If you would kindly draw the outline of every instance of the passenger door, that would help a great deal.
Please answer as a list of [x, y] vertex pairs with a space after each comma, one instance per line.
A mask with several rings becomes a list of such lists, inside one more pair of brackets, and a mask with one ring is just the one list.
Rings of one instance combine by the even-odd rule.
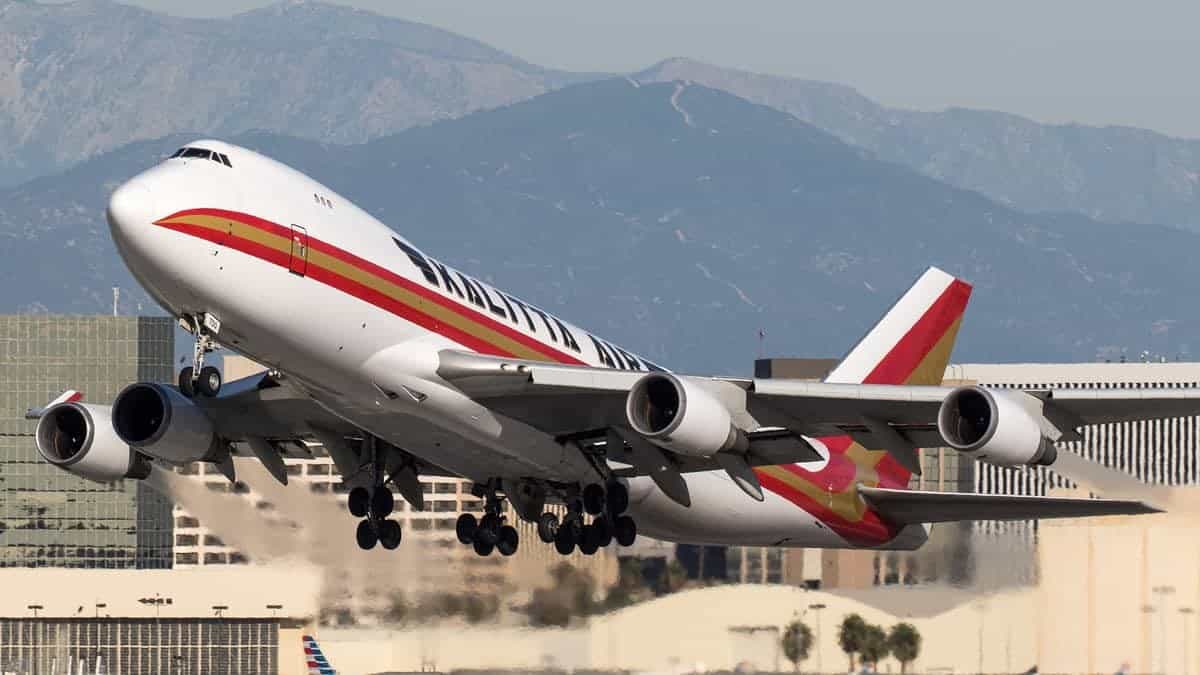
[[306, 275], [308, 250], [308, 238], [307, 233], [304, 227], [292, 224], [291, 227], [291, 238], [289, 268], [290, 272], [302, 276]]

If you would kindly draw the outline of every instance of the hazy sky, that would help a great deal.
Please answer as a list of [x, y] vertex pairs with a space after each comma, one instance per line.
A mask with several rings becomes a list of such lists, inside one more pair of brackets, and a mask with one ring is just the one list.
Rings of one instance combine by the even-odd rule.
[[[1003, 110], [1043, 120], [1142, 126], [1172, 134], [1200, 138], [1200, 93], [1195, 72], [1200, 62], [1200, 4], [1191, 0], [1131, 2], [1127, 0], [1012, 0], [985, 3], [968, 0], [889, 2], [782, 0], [610, 0], [586, 3], [568, 0], [342, 0], [347, 4], [438, 26], [481, 40], [537, 64], [573, 70], [629, 71], [671, 56], [687, 56], [725, 66], [851, 84], [873, 99], [892, 105], [934, 110], [954, 105]], [[269, 3], [259, 0], [134, 0], [134, 4], [182, 15], [218, 17]]]

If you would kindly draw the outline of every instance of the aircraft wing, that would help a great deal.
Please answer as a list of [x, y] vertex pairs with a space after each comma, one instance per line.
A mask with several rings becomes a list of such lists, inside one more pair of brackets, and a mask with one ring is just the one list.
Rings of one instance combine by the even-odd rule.
[[[915, 448], [947, 445], [937, 429], [937, 417], [943, 402], [956, 387], [871, 384], [845, 384], [782, 379], [703, 379], [731, 408], [735, 425], [749, 432], [759, 429], [785, 429], [796, 438], [848, 435], [867, 448], [889, 450], [910, 470], [918, 471]], [[647, 373], [523, 361], [447, 350], [440, 353], [439, 375], [487, 407], [565, 440], [602, 435], [606, 428], [628, 427], [625, 404], [628, 392]], [[1026, 391], [1028, 404], [1035, 406], [1047, 439], [1055, 441], [1078, 440], [1078, 427], [1094, 424], [1200, 415], [1200, 389], [1059, 389]], [[794, 461], [805, 461], [809, 448], [797, 446]]]
[[1159, 510], [1139, 501], [1099, 499], [998, 495], [901, 490], [863, 486], [859, 486], [858, 491], [871, 507], [892, 523], [901, 525], [978, 520], [1019, 520], [1061, 518], [1074, 518], [1116, 515], [1134, 515], [1160, 512]]

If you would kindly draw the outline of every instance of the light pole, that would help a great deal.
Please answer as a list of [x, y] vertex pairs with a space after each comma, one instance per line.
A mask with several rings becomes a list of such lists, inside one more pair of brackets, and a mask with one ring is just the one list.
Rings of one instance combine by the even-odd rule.
[[277, 619], [277, 612], [283, 608], [283, 604], [267, 604], [266, 608], [272, 612], [272, 617]]
[[27, 605], [27, 609], [31, 610], [34, 614], [34, 618], [38, 618], [38, 612], [44, 609], [43, 605], [39, 604], [31, 604]]
[[1167, 624], [1166, 620], [1167, 610], [1167, 598], [1175, 592], [1175, 587], [1168, 585], [1160, 585], [1152, 588], [1152, 593], [1159, 597], [1159, 604], [1158, 609], [1160, 621], [1160, 667], [1163, 673], [1168, 672], [1166, 660]]
[[1184, 626], [1184, 675], [1190, 675], [1190, 635], [1191, 637], [1190, 621], [1191, 615], [1195, 613], [1194, 609], [1190, 607], [1181, 607], [1178, 611], [1183, 616]]
[[212, 605], [212, 610], [214, 611], [214, 615], [218, 618], [222, 618], [224, 612], [230, 608], [226, 605]]
[[821, 627], [820, 614], [821, 610], [825, 609], [827, 605], [822, 603], [809, 604], [808, 609], [813, 610], [816, 614], [816, 642], [817, 672], [823, 672], [821, 648]]

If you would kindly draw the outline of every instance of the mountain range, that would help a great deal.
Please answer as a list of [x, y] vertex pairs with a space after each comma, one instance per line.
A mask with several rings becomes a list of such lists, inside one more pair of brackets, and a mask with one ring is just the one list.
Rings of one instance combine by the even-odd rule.
[[187, 130], [227, 136], [251, 130], [268, 130], [331, 143], [354, 143], [416, 125], [526, 98], [584, 77], [540, 68], [473, 40], [426, 25], [383, 17], [344, 6], [289, 0], [227, 19], [181, 19], [106, 0], [80, 0], [59, 5], [0, 0], [0, 186], [59, 171], [81, 160], [127, 143]]
[[[865, 330], [927, 265], [937, 264], [975, 284], [976, 291], [959, 339], [958, 359], [1001, 360], [1087, 359], [1146, 349], [1165, 354], [1186, 353], [1200, 326], [1191, 304], [1200, 287], [1192, 262], [1200, 235], [1169, 227], [1113, 225], [1071, 214], [1027, 214], [879, 157], [779, 110], [697, 84], [616, 78], [568, 86], [524, 101], [343, 147], [257, 131], [229, 138], [305, 170], [394, 227], [427, 252], [672, 367], [697, 372], [748, 373], [755, 355], [838, 355]], [[111, 303], [110, 285], [136, 288], [114, 253], [101, 213], [111, 186], [173, 151], [187, 135], [126, 145], [63, 172], [0, 193], [0, 283], [0, 310], [104, 311]], [[129, 312], [146, 299], [131, 292], [123, 295]]]
[[[105, 0], [47, 4], [0, 0], [0, 187], [64, 170], [85, 159], [128, 143], [184, 132], [227, 137], [258, 129], [324, 143], [351, 144], [526, 99], [569, 84], [599, 79], [599, 74], [561, 72], [530, 64], [487, 45], [437, 28], [311, 0], [289, 0], [226, 19], [187, 19], [163, 15]], [[688, 81], [720, 89], [793, 115], [879, 157], [1026, 212], [1072, 212], [1114, 223], [1159, 223], [1200, 230], [1200, 141], [1172, 138], [1141, 129], [1042, 124], [1006, 113], [961, 109], [930, 112], [886, 108], [847, 86], [729, 70], [685, 59], [670, 59], [630, 76], [641, 82]]]

